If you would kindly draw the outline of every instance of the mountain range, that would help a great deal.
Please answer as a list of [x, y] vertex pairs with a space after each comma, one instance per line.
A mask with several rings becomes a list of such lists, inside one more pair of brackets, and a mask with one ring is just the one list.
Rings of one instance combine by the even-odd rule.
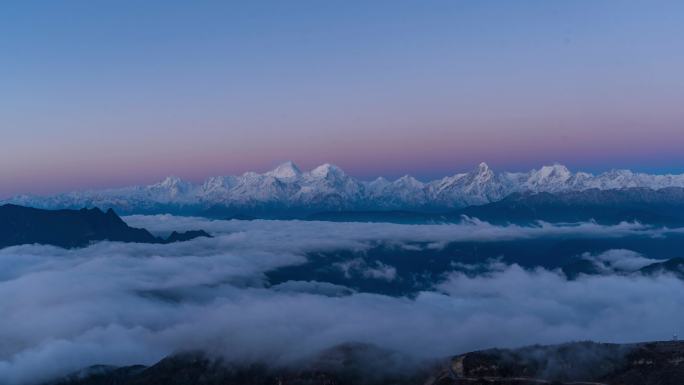
[[471, 172], [457, 174], [428, 182], [422, 182], [407, 175], [393, 181], [380, 177], [372, 181], [361, 181], [350, 176], [337, 166], [325, 164], [308, 171], [302, 171], [292, 162], [286, 162], [265, 173], [248, 172], [238, 176], [222, 176], [209, 178], [202, 183], [197, 184], [170, 176], [157, 184], [98, 190], [81, 191], [48, 196], [20, 195], [1, 202], [48, 209], [93, 207], [112, 208], [123, 214], [173, 213], [224, 217], [234, 215], [257, 215], [267, 213], [276, 216], [286, 213], [311, 213], [329, 210], [412, 210], [435, 211], [453, 209], [496, 202], [514, 193], [564, 193], [591, 190], [615, 190], [637, 188], [656, 190], [672, 187], [684, 188], [684, 175], [657, 175], [633, 172], [628, 170], [615, 170], [596, 175], [583, 172], [571, 172], [567, 167], [557, 164], [525, 172], [496, 172], [483, 162]]

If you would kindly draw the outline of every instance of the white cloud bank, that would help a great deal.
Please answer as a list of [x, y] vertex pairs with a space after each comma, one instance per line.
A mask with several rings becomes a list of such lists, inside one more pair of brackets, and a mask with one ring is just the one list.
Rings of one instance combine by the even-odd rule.
[[661, 236], [663, 231], [636, 224], [605, 226], [589, 223], [571, 227], [545, 225], [535, 228], [494, 226], [479, 222], [456, 225], [415, 226], [379, 224], [261, 221], [216, 221], [165, 216], [125, 218], [130, 224], [163, 233], [175, 230], [204, 229], [216, 236], [212, 239], [200, 238], [189, 242], [167, 245], [122, 244], [105, 242], [74, 251], [45, 246], [24, 246], [0, 249], [0, 383], [11, 385], [36, 383], [92, 364], [149, 364], [177, 350], [204, 349], [234, 360], [267, 359], [285, 364], [343, 342], [367, 342], [420, 357], [439, 357], [479, 348], [590, 339], [606, 341], [627, 341], [663, 339], [677, 332], [684, 317], [684, 282], [670, 276], [648, 277], [605, 276], [585, 277], [570, 282], [557, 273], [544, 270], [528, 271], [512, 265], [476, 278], [454, 273], [433, 292], [425, 292], [412, 299], [344, 291], [343, 287], [317, 282], [290, 282], [271, 288], [263, 287], [264, 272], [278, 267], [306, 262], [306, 252], [339, 249], [366, 250], [377, 240], [404, 245], [408, 242], [444, 243], [455, 240], [486, 240], [563, 236]]

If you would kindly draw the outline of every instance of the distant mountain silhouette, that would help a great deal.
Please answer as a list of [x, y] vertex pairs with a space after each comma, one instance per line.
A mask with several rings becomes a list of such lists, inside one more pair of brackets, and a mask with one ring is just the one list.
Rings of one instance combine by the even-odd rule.
[[500, 201], [479, 206], [472, 206], [459, 210], [452, 214], [469, 216], [494, 223], [529, 223], [541, 220], [549, 222], [574, 222], [594, 220], [600, 223], [614, 224], [624, 221], [636, 221], [644, 223], [662, 225], [684, 225], [684, 189], [675, 187], [656, 190], [645, 188], [635, 188], [616, 190], [602, 190], [594, 189], [576, 192], [554, 193], [520, 193], [512, 194]]
[[5, 247], [24, 244], [45, 244], [68, 248], [83, 247], [93, 242], [106, 240], [124, 242], [151, 243], [166, 243], [189, 240], [200, 236], [209, 237], [205, 231], [194, 231], [183, 233], [174, 233], [167, 239], [155, 237], [148, 230], [130, 227], [110, 208], [106, 213], [97, 208], [74, 210], [46, 210], [7, 204], [0, 207], [0, 248]]
[[625, 221], [667, 226], [684, 226], [684, 188], [672, 187], [658, 190], [643, 188], [632, 188], [616, 190], [604, 190], [594, 189], [579, 191], [552, 193], [545, 192], [535, 193], [514, 193], [499, 201], [482, 205], [470, 206], [460, 209], [446, 212], [392, 211], [326, 211], [308, 215], [305, 219], [314, 220], [349, 222], [431, 223], [458, 222], [465, 216], [475, 218], [496, 224], [532, 224], [538, 221], [544, 221], [553, 223], [566, 222], [580, 222], [592, 220], [604, 224], [615, 224]]

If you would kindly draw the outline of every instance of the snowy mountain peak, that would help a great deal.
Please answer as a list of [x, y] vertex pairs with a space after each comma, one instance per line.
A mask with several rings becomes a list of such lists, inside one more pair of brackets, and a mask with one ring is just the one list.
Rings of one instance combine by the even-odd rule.
[[424, 187], [424, 184], [410, 175], [405, 175], [395, 181], [394, 184], [407, 187], [422, 188]]
[[522, 185], [526, 190], [533, 191], [538, 191], [555, 192], [563, 190], [574, 184], [585, 182], [587, 178], [586, 174], [574, 174], [565, 166], [558, 164], [552, 164], [554, 165], [544, 166], [537, 170], [533, 170], [524, 175], [524, 180]]
[[144, 188], [150, 196], [157, 200], [162, 201], [176, 200], [182, 201], [186, 200], [187, 196], [192, 192], [193, 186], [190, 182], [185, 181], [178, 177], [174, 176], [170, 176], [158, 183]]
[[220, 176], [218, 177], [210, 177], [203, 183], [202, 188], [203, 190], [208, 192], [211, 191], [224, 190], [228, 189], [232, 187], [236, 184], [236, 177], [228, 176]]
[[570, 177], [571, 173], [567, 167], [563, 165], [559, 164], [553, 164], [553, 165], [541, 167], [539, 171], [540, 176], [547, 177], [561, 177], [563, 178]]
[[486, 182], [494, 178], [495, 174], [486, 163], [483, 162], [478, 165], [478, 167], [473, 174], [475, 179], [481, 182]]
[[310, 175], [320, 178], [324, 178], [333, 176], [336, 177], [342, 177], [346, 175], [339, 167], [328, 163], [324, 164], [319, 166], [310, 171]]
[[157, 184], [161, 187], [170, 188], [181, 185], [184, 183], [182, 179], [178, 177], [174, 176], [168, 176], [162, 181]]
[[274, 177], [280, 179], [288, 179], [295, 178], [299, 177], [302, 173], [301, 171], [295, 163], [291, 161], [287, 161], [279, 165], [274, 169], [266, 173], [266, 175]]
[[533, 170], [530, 174], [530, 181], [533, 181], [537, 183], [554, 182], [558, 182], [562, 183], [568, 180], [572, 177], [572, 174], [568, 168], [562, 165], [558, 164], [553, 164], [555, 165], [541, 167], [539, 170]]
[[190, 183], [185, 181], [178, 177], [174, 176], [169, 176], [162, 181], [149, 187], [154, 188], [152, 189], [167, 190], [176, 193], [180, 193], [189, 190], [192, 186]]

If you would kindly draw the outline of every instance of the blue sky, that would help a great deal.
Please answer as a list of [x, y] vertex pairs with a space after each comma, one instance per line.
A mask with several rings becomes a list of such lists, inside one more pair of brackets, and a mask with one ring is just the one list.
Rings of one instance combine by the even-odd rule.
[[598, 171], [619, 167], [658, 172], [683, 172], [684, 100], [684, 3], [679, 1], [574, 1], [142, 1], [16, 1], [3, 3], [0, 10], [0, 99], [0, 195], [39, 193], [150, 182], [172, 174], [196, 180], [212, 175], [267, 169], [284, 160], [293, 160], [305, 168], [329, 161], [362, 178], [413, 174], [424, 179], [468, 169], [484, 160], [498, 169], [519, 170], [554, 162], [564, 163], [572, 168]]

